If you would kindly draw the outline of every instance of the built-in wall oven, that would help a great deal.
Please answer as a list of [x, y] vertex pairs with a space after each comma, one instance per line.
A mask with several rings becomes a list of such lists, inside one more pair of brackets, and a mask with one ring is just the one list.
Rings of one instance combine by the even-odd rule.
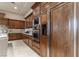
[[40, 19], [37, 15], [34, 19], [33, 24], [33, 40], [37, 42], [40, 42]]

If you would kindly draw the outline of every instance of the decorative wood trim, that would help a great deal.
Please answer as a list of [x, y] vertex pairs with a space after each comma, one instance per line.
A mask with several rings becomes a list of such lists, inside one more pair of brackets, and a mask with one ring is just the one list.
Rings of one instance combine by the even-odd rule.
[[35, 9], [38, 5], [39, 7], [40, 2], [37, 2], [30, 8]]

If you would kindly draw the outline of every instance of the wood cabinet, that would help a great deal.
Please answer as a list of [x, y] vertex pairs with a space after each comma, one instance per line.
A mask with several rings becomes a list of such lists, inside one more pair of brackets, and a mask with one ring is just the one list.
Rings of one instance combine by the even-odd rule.
[[20, 21], [20, 27], [21, 29], [25, 29], [25, 21]]
[[40, 56], [40, 45], [38, 44], [41, 44], [35, 41], [32, 42], [32, 47], [34, 51], [38, 53]]
[[42, 12], [44, 13], [41, 13], [40, 17], [41, 19], [41, 24], [47, 24], [47, 12]]
[[35, 16], [39, 16], [40, 14], [40, 2], [36, 2], [31, 8], [33, 9], [33, 15]]
[[26, 19], [25, 24], [25, 28], [32, 28], [34, 16], [33, 17], [33, 13], [30, 14], [30, 15], [25, 18]]
[[[42, 2], [40, 6], [40, 14], [41, 26], [41, 30], [43, 30], [43, 29], [44, 28], [45, 28], [44, 30], [48, 30], [48, 29], [50, 26], [48, 28], [48, 23], [50, 19], [48, 18], [50, 18], [50, 14], [49, 10], [52, 8], [53, 8], [57, 5], [61, 3], [53, 2]], [[46, 35], [42, 34], [41, 33], [40, 42], [40, 52], [41, 56], [46, 57], [48, 53], [47, 54], [48, 49], [47, 51], [48, 47], [48, 41], [49, 43], [48, 39], [49, 41], [48, 36], [46, 31]], [[44, 27], [42, 27], [45, 25], [46, 27], [47, 28]], [[50, 47], [49, 46], [49, 48], [50, 48]]]
[[0, 13], [0, 18], [4, 18], [5, 14], [4, 13]]
[[[41, 34], [40, 41], [40, 55], [44, 57], [48, 56], [47, 55], [47, 43], [48, 41], [47, 42], [47, 38], [48, 40], [47, 35], [45, 35]], [[40, 16], [41, 24], [41, 29], [42, 31], [43, 25], [46, 25], [47, 27], [47, 9], [44, 9], [46, 5], [45, 4], [41, 6], [41, 12]], [[46, 29], [47, 29], [47, 28], [46, 27]]]
[[6, 18], [0, 18], [0, 25], [4, 25], [8, 27], [8, 19]]
[[21, 35], [24, 36], [22, 38], [24, 42], [30, 46], [32, 49], [32, 41], [33, 37], [29, 35], [25, 34]]
[[28, 44], [29, 43], [28, 39], [29, 41], [28, 36], [29, 35], [23, 34], [22, 34], [22, 38], [25, 43]]
[[33, 12], [33, 15], [36, 16], [40, 15], [40, 5], [36, 7]]
[[27, 18], [25, 22], [25, 28], [29, 28], [29, 18]]
[[22, 34], [20, 33], [10, 33], [8, 34], [9, 40], [10, 41], [14, 40], [18, 40], [22, 39]]
[[24, 29], [25, 27], [25, 21], [13, 20], [9, 19], [9, 28], [14, 29]]
[[52, 56], [56, 57], [60, 57], [67, 56], [65, 57], [70, 56], [74, 56], [74, 37], [73, 39], [74, 35], [73, 37], [74, 33], [73, 34], [74, 30], [74, 26], [73, 28], [74, 21], [73, 23], [74, 19], [73, 21], [74, 17], [74, 3], [67, 3], [63, 4], [60, 4], [60, 5], [56, 7], [51, 9], [51, 39], [50, 44], [51, 42], [50, 46], [51, 50], [50, 48], [50, 56], [54, 57]]
[[32, 47], [33, 37], [32, 36], [28, 36], [29, 40], [29, 46]]

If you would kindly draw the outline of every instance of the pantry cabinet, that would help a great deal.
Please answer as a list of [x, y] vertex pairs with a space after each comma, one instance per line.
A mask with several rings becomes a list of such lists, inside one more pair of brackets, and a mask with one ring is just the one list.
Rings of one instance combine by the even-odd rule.
[[[47, 40], [47, 35], [45, 35], [41, 33], [40, 42], [40, 55], [44, 57], [48, 56], [47, 55], [47, 42], [48, 38]], [[44, 30], [42, 29], [44, 24], [45, 25], [47, 26], [47, 9], [43, 9], [45, 8], [45, 6], [44, 4], [41, 8], [40, 14], [41, 26], [41, 30]], [[47, 31], [47, 28], [43, 29], [45, 30], [46, 29]], [[42, 9], [42, 7], [43, 7], [43, 8]]]
[[60, 4], [60, 5], [56, 7], [51, 9], [51, 34], [50, 49], [50, 56], [53, 57], [62, 57], [67, 56], [65, 57], [70, 56], [72, 56], [70, 57], [74, 56], [74, 32], [73, 34], [74, 30], [74, 26], [73, 28], [74, 20], [74, 3], [66, 3], [64, 4]]

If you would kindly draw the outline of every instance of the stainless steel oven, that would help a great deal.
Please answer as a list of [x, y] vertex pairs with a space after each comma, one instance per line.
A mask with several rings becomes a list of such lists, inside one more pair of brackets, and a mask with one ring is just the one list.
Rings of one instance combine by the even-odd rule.
[[34, 29], [33, 34], [33, 40], [37, 42], [39, 42], [40, 35], [39, 31], [35, 31]]
[[37, 42], [40, 42], [40, 17], [36, 16], [34, 19], [33, 24], [33, 40]]

